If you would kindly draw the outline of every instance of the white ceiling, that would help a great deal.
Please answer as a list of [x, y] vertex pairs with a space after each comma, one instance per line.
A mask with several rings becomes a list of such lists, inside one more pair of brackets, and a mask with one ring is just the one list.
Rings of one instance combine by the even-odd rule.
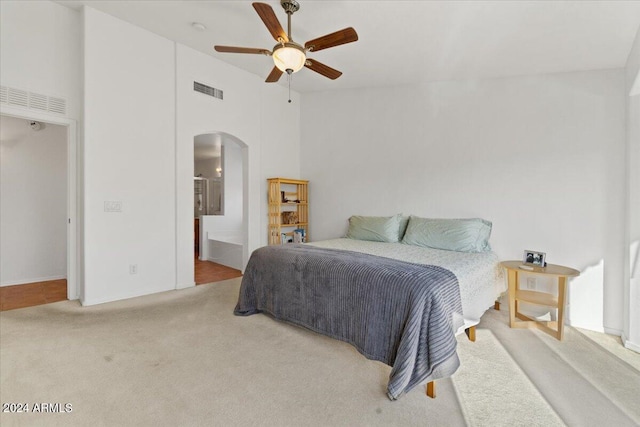
[[[306, 68], [293, 75], [292, 89], [301, 92], [414, 83], [428, 81], [484, 78], [624, 67], [640, 22], [640, 1], [325, 1], [299, 0], [301, 9], [292, 16], [292, 37], [299, 43], [351, 26], [358, 32], [359, 41], [308, 55], [344, 73], [339, 79], [332, 81]], [[72, 8], [85, 4], [265, 78], [273, 67], [271, 58], [261, 55], [218, 53], [213, 50], [214, 44], [272, 49], [275, 42], [249, 2], [243, 1], [57, 1]], [[268, 0], [282, 24], [286, 31], [286, 16], [278, 1]], [[200, 33], [191, 26], [191, 22], [200, 22], [208, 28]], [[287, 84], [284, 75], [278, 84]]]

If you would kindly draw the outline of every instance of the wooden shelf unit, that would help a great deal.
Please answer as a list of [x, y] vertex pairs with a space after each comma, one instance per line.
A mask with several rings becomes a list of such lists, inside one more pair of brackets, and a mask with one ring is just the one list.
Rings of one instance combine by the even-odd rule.
[[[278, 245], [282, 243], [282, 233], [292, 234], [294, 229], [304, 229], [306, 242], [309, 238], [308, 225], [308, 209], [309, 205], [308, 194], [308, 181], [295, 179], [281, 178], [268, 178], [268, 214], [269, 218], [268, 229], [268, 245]], [[293, 224], [283, 224], [283, 212], [295, 212], [297, 215], [297, 222]], [[282, 198], [282, 191], [285, 196], [289, 201], [284, 202]], [[295, 202], [291, 200], [297, 200], [300, 202]]]

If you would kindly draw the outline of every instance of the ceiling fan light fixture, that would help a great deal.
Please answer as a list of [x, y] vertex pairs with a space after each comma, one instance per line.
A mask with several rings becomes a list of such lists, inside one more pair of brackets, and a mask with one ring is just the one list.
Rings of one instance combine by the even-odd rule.
[[293, 73], [297, 72], [305, 65], [306, 57], [304, 50], [293, 43], [286, 43], [282, 46], [275, 48], [272, 54], [275, 66], [283, 72], [288, 72], [289, 69]]
[[272, 8], [269, 4], [260, 2], [253, 2], [252, 5], [272, 36], [278, 42], [271, 51], [264, 49], [244, 47], [215, 45], [214, 49], [218, 52], [249, 54], [263, 54], [273, 56], [274, 66], [264, 82], [271, 83], [278, 82], [284, 72], [289, 76], [304, 67], [325, 77], [334, 80], [341, 76], [343, 73], [313, 59], [307, 60], [306, 55], [308, 51], [317, 52], [326, 49], [357, 41], [358, 36], [355, 30], [350, 27], [307, 41], [304, 46], [293, 41], [291, 34], [291, 18], [294, 12], [298, 11], [300, 6], [296, 0], [279, 0], [287, 16], [287, 33], [282, 27]]

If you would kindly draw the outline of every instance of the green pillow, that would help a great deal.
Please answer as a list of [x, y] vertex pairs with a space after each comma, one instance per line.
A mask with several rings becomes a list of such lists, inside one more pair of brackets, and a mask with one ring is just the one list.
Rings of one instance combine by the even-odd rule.
[[477, 218], [465, 219], [430, 219], [411, 216], [402, 242], [406, 244], [462, 252], [481, 252], [490, 251], [489, 239], [492, 227], [492, 222]]
[[399, 219], [400, 223], [399, 225], [398, 242], [402, 241], [406, 231], [410, 217], [399, 214]]
[[346, 237], [351, 239], [386, 242], [399, 242], [402, 237], [403, 227], [403, 221], [401, 215], [395, 215], [390, 217], [362, 216], [351, 216], [349, 219], [349, 226]]

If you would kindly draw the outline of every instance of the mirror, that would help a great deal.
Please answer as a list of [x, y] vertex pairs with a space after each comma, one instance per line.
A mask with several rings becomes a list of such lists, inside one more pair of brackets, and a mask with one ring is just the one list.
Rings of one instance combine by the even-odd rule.
[[220, 134], [203, 134], [194, 137], [194, 219], [202, 215], [224, 215], [224, 172], [222, 168], [223, 163], [224, 149]]

